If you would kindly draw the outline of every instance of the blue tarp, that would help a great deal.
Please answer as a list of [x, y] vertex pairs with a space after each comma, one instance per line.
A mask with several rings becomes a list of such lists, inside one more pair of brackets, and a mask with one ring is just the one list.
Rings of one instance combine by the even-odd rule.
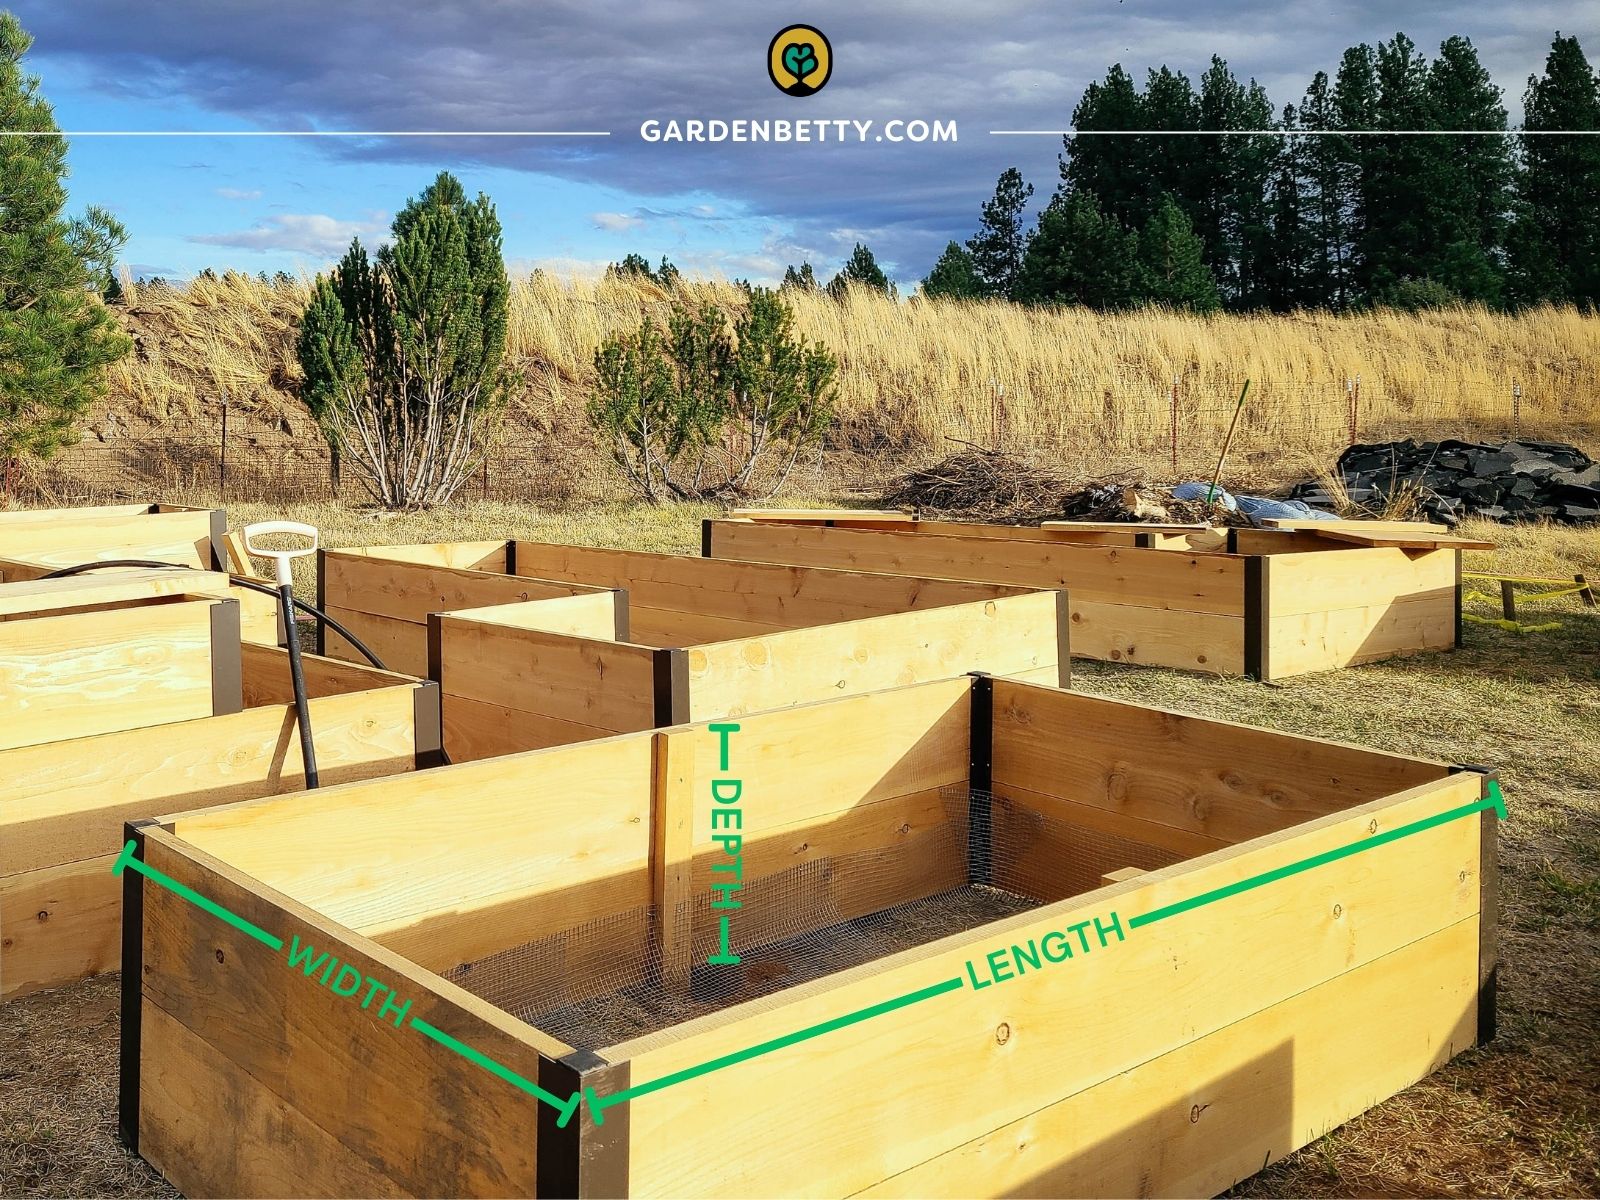
[[[1238, 511], [1255, 518], [1330, 520], [1339, 519], [1335, 514], [1312, 508], [1300, 500], [1281, 500], [1249, 496], [1234, 496], [1218, 486], [1213, 499], [1229, 512]], [[1187, 482], [1172, 488], [1172, 494], [1175, 499], [1188, 501], [1205, 500], [1210, 485], [1197, 482]]]

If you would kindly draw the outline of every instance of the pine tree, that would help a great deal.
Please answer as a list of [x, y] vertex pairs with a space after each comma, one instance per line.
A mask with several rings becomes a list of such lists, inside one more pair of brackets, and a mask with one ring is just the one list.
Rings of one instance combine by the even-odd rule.
[[[1092, 196], [1103, 213], [1125, 222], [1144, 217], [1148, 197], [1149, 182], [1138, 139], [1098, 136], [1080, 137], [1069, 134], [1064, 138], [1061, 174], [1063, 192]], [[1137, 130], [1144, 124], [1143, 104], [1134, 81], [1118, 63], [1109, 70], [1104, 81], [1089, 84], [1072, 115], [1072, 126], [1076, 131], [1095, 132]]]
[[1203, 247], [1188, 218], [1172, 197], [1166, 196], [1149, 220], [1138, 240], [1137, 247], [1142, 271], [1139, 288], [1141, 298], [1153, 303], [1200, 312], [1216, 311], [1221, 303], [1214, 277], [1204, 260]]
[[983, 279], [978, 274], [973, 255], [958, 242], [951, 240], [922, 284], [922, 294], [928, 298], [978, 299], [990, 294]]
[[1267, 196], [1284, 138], [1236, 132], [1274, 128], [1274, 112], [1265, 91], [1254, 81], [1242, 85], [1222, 58], [1213, 55], [1211, 66], [1202, 77], [1198, 98], [1200, 128], [1233, 134], [1212, 140], [1211, 152], [1197, 166], [1197, 205], [1191, 216], [1206, 248], [1208, 262], [1230, 307], [1249, 308], [1265, 303], [1264, 285], [1271, 255], [1271, 230]]
[[[1343, 278], [1344, 291], [1341, 307], [1364, 305], [1371, 291], [1371, 264], [1367, 256], [1370, 196], [1367, 182], [1373, 166], [1368, 150], [1377, 139], [1366, 137], [1330, 139], [1330, 165], [1343, 181], [1340, 188], [1348, 249]], [[1333, 126], [1341, 130], [1363, 131], [1377, 128], [1377, 88], [1375, 54], [1370, 46], [1362, 45], [1346, 49], [1337, 72], [1332, 95]]]
[[1331, 131], [1339, 128], [1330, 79], [1325, 72], [1317, 72], [1296, 112], [1299, 128], [1305, 132], [1290, 148], [1300, 191], [1300, 213], [1306, 249], [1301, 292], [1304, 304], [1346, 310], [1354, 304], [1353, 251], [1349, 230], [1352, 213], [1352, 187], [1347, 173], [1351, 139], [1334, 136]]
[[807, 261], [802, 263], [798, 269], [792, 265], [787, 266], [781, 286], [782, 289], [796, 289], [808, 291], [817, 290], [820, 286], [817, 280], [811, 263]]
[[982, 206], [979, 231], [966, 245], [973, 268], [985, 294], [1007, 298], [1013, 291], [1026, 248], [1026, 237], [1023, 221], [1026, 206], [1034, 190], [1015, 167], [1006, 169], [999, 177], [993, 197]]
[[1401, 136], [1403, 131], [1436, 129], [1437, 120], [1428, 86], [1429, 68], [1409, 37], [1399, 32], [1390, 40], [1378, 45], [1375, 57], [1375, 129], [1397, 131], [1397, 135], [1364, 138], [1363, 180], [1365, 213], [1363, 256], [1368, 266], [1368, 286], [1374, 297], [1382, 297], [1403, 278], [1429, 279], [1441, 261], [1443, 248], [1454, 240], [1453, 231], [1440, 228], [1434, 196], [1448, 167], [1449, 146], [1444, 138]]
[[878, 264], [870, 249], [864, 243], [856, 243], [852, 254], [838, 274], [829, 282], [828, 292], [837, 299], [845, 296], [850, 286], [863, 287], [892, 296], [896, 295], [896, 290]]
[[1543, 299], [1592, 306], [1600, 305], [1600, 137], [1552, 137], [1548, 131], [1600, 129], [1600, 82], [1575, 38], [1556, 35], [1542, 77], [1530, 77], [1524, 100], [1524, 129], [1533, 135], [1522, 138], [1523, 171], [1519, 188], [1519, 212], [1514, 238], [1514, 295], [1522, 303]]
[[41, 131], [43, 136], [0, 136], [0, 464], [29, 456], [46, 457], [74, 440], [74, 424], [105, 391], [105, 369], [132, 347], [94, 293], [105, 292], [114, 281], [114, 262], [127, 234], [104, 210], [92, 208], [80, 219], [65, 218], [66, 141], [58, 133], [50, 105], [40, 96], [37, 79], [24, 73], [22, 61], [33, 42], [12, 14], [0, 10], [0, 131]]
[[[1505, 251], [1514, 171], [1509, 137], [1498, 135], [1451, 137], [1430, 195], [1435, 223], [1446, 232], [1429, 274], [1466, 300], [1494, 305], [1503, 300]], [[1499, 91], [1482, 65], [1469, 38], [1451, 37], [1441, 44], [1439, 56], [1430, 67], [1427, 85], [1434, 122], [1442, 130], [1505, 130], [1507, 116]]]
[[[1283, 312], [1319, 303], [1322, 299], [1315, 289], [1320, 281], [1315, 277], [1320, 264], [1306, 215], [1305, 139], [1292, 136], [1286, 138], [1278, 156], [1276, 169], [1269, 191], [1270, 247], [1261, 289], [1263, 302], [1274, 311]], [[1292, 105], [1286, 105], [1282, 117], [1282, 128], [1294, 135], [1299, 129], [1298, 110]]]
[[1041, 215], [1034, 235], [1030, 240], [1017, 287], [1017, 299], [1034, 304], [1077, 304], [1099, 309], [1119, 309], [1134, 304], [1141, 294], [1141, 269], [1137, 236], [1123, 229], [1118, 221], [1102, 212], [1096, 197], [1086, 191], [1057, 194]]
[[[1148, 186], [1137, 207], [1122, 215], [1129, 227], [1142, 228], [1166, 198], [1171, 197], [1188, 215], [1197, 209], [1200, 168], [1213, 149], [1203, 137], [1167, 136], [1135, 139], [1139, 144], [1137, 152]], [[1150, 130], [1197, 131], [1200, 126], [1200, 103], [1189, 77], [1164, 66], [1149, 72], [1141, 103], [1142, 127]]]
[[489, 418], [502, 407], [516, 376], [505, 364], [509, 286], [503, 262], [501, 226], [492, 204], [482, 195], [470, 203], [455, 178], [443, 173], [420, 196], [408, 203], [393, 223], [394, 238], [372, 261], [357, 239], [330, 275], [319, 277], [301, 327], [297, 352], [306, 377], [302, 395], [336, 455], [355, 465], [372, 496], [389, 509], [427, 507], [448, 501], [472, 473], [483, 452]]

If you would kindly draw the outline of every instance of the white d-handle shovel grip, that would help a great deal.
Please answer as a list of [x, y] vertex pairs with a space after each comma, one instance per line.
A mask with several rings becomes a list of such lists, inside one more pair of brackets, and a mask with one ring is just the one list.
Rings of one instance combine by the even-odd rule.
[[[313, 525], [290, 521], [266, 521], [244, 526], [243, 533], [247, 553], [254, 556], [272, 559], [275, 566], [275, 578], [278, 585], [282, 586], [292, 581], [291, 560], [314, 553], [318, 547], [318, 530]], [[307, 538], [311, 544], [304, 547], [288, 549], [270, 549], [257, 545], [255, 539], [273, 535], [287, 535]]]

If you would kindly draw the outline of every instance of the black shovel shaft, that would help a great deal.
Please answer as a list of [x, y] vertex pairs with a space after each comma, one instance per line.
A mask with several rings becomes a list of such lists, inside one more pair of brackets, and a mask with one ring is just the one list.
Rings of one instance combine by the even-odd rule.
[[278, 589], [285, 632], [285, 640], [297, 713], [297, 720], [307, 789], [315, 789], [320, 785], [316, 763], [313, 733], [310, 721], [308, 700], [305, 686], [292, 588], [291, 584], [282, 584]]

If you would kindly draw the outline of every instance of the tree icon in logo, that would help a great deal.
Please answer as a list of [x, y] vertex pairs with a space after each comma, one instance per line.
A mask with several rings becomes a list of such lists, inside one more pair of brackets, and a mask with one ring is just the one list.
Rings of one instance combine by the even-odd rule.
[[793, 25], [778, 32], [769, 46], [768, 65], [769, 76], [777, 87], [788, 95], [798, 97], [812, 95], [824, 86], [832, 72], [832, 51], [827, 37], [811, 26]]
[[798, 79], [802, 81], [818, 69], [818, 62], [813, 44], [807, 43], [788, 43], [784, 48], [782, 59], [784, 66]]

